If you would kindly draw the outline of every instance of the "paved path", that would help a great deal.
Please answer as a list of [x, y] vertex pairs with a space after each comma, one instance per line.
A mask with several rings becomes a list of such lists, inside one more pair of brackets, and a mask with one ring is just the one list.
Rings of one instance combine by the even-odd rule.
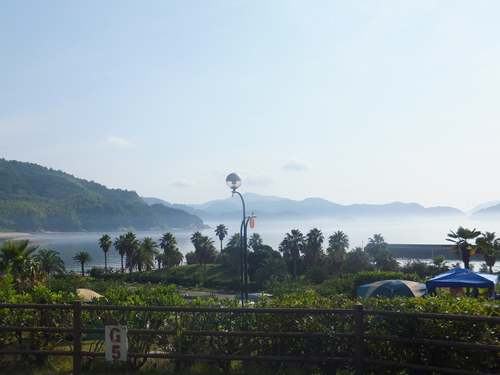
[[[205, 291], [185, 290], [180, 290], [181, 295], [183, 295], [187, 297], [210, 297], [210, 291]], [[234, 298], [235, 294], [215, 293], [216, 298]]]

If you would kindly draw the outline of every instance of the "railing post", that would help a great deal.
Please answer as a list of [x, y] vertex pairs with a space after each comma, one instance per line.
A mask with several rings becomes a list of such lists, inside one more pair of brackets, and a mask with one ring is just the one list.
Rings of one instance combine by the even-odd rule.
[[363, 334], [364, 336], [363, 317], [363, 306], [359, 303], [354, 306], [355, 337], [355, 352], [354, 356], [355, 366], [355, 375], [363, 375], [364, 373], [363, 363], [364, 353], [364, 341]]
[[73, 340], [74, 345], [73, 352], [73, 375], [80, 375], [81, 373], [82, 355], [81, 357], [82, 347], [82, 301], [74, 301], [73, 308], [74, 312], [73, 327]]

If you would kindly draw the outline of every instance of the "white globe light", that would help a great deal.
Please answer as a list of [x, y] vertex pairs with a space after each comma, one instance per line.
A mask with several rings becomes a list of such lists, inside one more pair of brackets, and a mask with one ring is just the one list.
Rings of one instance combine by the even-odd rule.
[[227, 186], [233, 190], [234, 191], [239, 187], [241, 186], [242, 182], [242, 180], [240, 176], [236, 173], [232, 173], [227, 176], [226, 181]]

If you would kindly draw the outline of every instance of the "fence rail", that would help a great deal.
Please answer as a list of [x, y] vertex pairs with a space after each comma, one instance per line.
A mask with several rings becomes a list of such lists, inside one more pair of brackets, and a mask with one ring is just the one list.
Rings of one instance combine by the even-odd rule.
[[334, 337], [351, 341], [354, 348], [350, 356], [336, 356], [334, 352], [329, 356], [304, 356], [233, 354], [175, 353], [158, 352], [138, 353], [127, 353], [130, 358], [158, 358], [192, 360], [239, 361], [272, 361], [318, 363], [348, 363], [353, 366], [356, 375], [364, 375], [366, 365], [370, 365], [413, 370], [425, 372], [436, 372], [446, 374], [469, 375], [491, 375], [488, 373], [432, 366], [421, 364], [396, 362], [365, 357], [365, 346], [367, 342], [394, 342], [406, 345], [417, 345], [431, 347], [458, 348], [470, 349], [490, 352], [497, 358], [500, 354], [500, 345], [494, 345], [422, 338], [401, 337], [396, 335], [373, 335], [365, 332], [364, 319], [367, 316], [391, 317], [417, 319], [436, 319], [446, 321], [458, 321], [482, 323], [500, 326], [500, 317], [486, 317], [423, 313], [414, 313], [374, 310], [364, 310], [361, 304], [356, 305], [354, 309], [254, 308], [225, 308], [207, 307], [201, 308], [183, 307], [82, 305], [80, 300], [71, 305], [19, 304], [0, 304], [0, 309], [69, 310], [73, 312], [72, 326], [64, 327], [0, 326], [0, 332], [39, 332], [68, 333], [73, 335], [73, 349], [68, 351], [56, 350], [43, 350], [1, 349], [0, 355], [49, 355], [73, 357], [73, 375], [79, 375], [82, 371], [82, 358], [87, 357], [104, 357], [105, 353], [101, 351], [82, 351], [83, 334], [103, 334], [105, 329], [84, 327], [82, 323], [82, 311], [142, 311], [176, 313], [176, 319], [183, 319], [181, 313], [193, 314], [221, 313], [229, 316], [229, 329], [231, 325], [231, 320], [249, 314], [257, 315], [262, 314], [302, 314], [306, 316], [319, 315], [332, 316], [337, 315], [351, 318], [351, 332], [274, 332], [252, 331], [214, 330], [207, 329], [178, 331], [178, 329], [161, 330], [143, 329], [128, 329], [128, 335], [158, 335], [174, 336], [180, 334], [185, 336], [224, 337], [230, 340], [234, 337], [255, 338], [276, 338], [323, 339], [328, 340]]

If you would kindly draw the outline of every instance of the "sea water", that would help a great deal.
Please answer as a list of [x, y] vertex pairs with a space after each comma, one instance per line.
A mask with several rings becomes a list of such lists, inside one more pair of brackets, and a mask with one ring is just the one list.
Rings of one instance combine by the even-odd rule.
[[[460, 226], [483, 231], [496, 232], [495, 223], [489, 222], [472, 223], [465, 220], [438, 220], [364, 221], [351, 221], [347, 222], [321, 219], [304, 221], [284, 222], [260, 222], [258, 217], [254, 229], [248, 227], [248, 238], [254, 233], [259, 233], [264, 243], [277, 250], [285, 235], [293, 229], [299, 229], [305, 237], [309, 229], [316, 228], [321, 230], [325, 238], [324, 246], [326, 250], [329, 236], [336, 231], [343, 231], [350, 239], [350, 250], [358, 246], [364, 247], [375, 234], [381, 234], [388, 244], [450, 244], [446, 239], [451, 230], [455, 231]], [[104, 254], [99, 245], [99, 238], [104, 234], [109, 234], [113, 241], [126, 231], [117, 231], [115, 232], [82, 232], [60, 233], [38, 233], [27, 236], [17, 236], [11, 239], [29, 238], [31, 243], [42, 249], [52, 249], [59, 252], [66, 265], [67, 270], [81, 271], [81, 264], [73, 262], [72, 258], [78, 251], [86, 251], [91, 255], [93, 262], [87, 269], [95, 266], [104, 268]], [[195, 250], [189, 239], [196, 230], [189, 230], [169, 230], [175, 235], [180, 251], [184, 254]], [[151, 230], [149, 231], [134, 231], [138, 240], [149, 237], [159, 243], [162, 236], [167, 230]], [[210, 228], [200, 229], [201, 233], [212, 238], [216, 247], [220, 251], [220, 242], [215, 233], [215, 229], [219, 222], [207, 222]], [[118, 270], [121, 266], [121, 257], [113, 246], [108, 253], [108, 266]], [[240, 232], [240, 222], [225, 222], [229, 233], [223, 241], [223, 247], [232, 235]], [[477, 272], [484, 262], [480, 256], [472, 259], [471, 263]], [[0, 233], [0, 241], [4, 242], [7, 238]], [[410, 260], [401, 258], [399, 262], [404, 263]], [[458, 260], [452, 260], [449, 264], [458, 262]]]

